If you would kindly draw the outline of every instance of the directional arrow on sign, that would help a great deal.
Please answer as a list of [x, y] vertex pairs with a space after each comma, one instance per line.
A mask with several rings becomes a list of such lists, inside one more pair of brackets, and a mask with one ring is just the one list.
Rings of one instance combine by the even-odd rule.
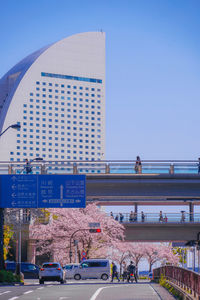
[[16, 176], [12, 176], [11, 180], [14, 181], [18, 180], [17, 179]]

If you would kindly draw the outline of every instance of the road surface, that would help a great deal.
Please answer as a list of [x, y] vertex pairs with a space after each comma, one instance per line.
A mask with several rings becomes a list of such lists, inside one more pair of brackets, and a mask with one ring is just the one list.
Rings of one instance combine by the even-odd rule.
[[148, 282], [142, 281], [138, 283], [114, 283], [106, 282], [98, 280], [86, 280], [76, 281], [70, 280], [65, 284], [61, 284], [54, 282], [47, 283], [43, 285], [39, 285], [38, 280], [26, 280], [24, 286], [0, 286], [0, 300], [170, 300], [174, 299], [170, 294], [157, 284], [152, 284]]

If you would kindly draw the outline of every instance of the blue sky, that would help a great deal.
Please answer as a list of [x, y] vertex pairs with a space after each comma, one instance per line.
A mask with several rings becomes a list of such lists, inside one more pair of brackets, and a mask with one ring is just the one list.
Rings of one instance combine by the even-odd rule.
[[0, 78], [5, 74], [12, 66], [27, 55], [44, 46], [73, 34], [81, 32], [102, 30], [106, 32], [106, 159], [134, 159], [139, 154], [142, 159], [197, 159], [200, 155], [199, 121], [200, 103], [200, 1], [196, 0], [103, 0], [99, 1], [81, 0], [76, 1], [60, 0], [36, 0], [32, 1], [22, 0], [0, 0], [1, 17], [0, 22], [1, 33], [0, 60]]
[[[194, 0], [88, 0], [0, 0], [0, 9], [1, 13], [0, 24], [0, 78], [13, 66], [26, 56], [42, 47], [74, 34], [82, 32], [102, 30], [106, 32], [106, 159], [135, 159], [138, 153], [142, 159], [197, 159], [200, 155], [200, 139], [199, 135], [200, 103], [200, 0]], [[139, 214], [143, 209], [145, 213], [152, 211], [159, 213], [160, 209], [169, 212], [189, 211], [187, 207], [139, 207]], [[106, 211], [120, 212], [128, 212], [134, 208], [126, 207], [107, 207]], [[195, 207], [195, 212], [199, 212], [200, 208]]]

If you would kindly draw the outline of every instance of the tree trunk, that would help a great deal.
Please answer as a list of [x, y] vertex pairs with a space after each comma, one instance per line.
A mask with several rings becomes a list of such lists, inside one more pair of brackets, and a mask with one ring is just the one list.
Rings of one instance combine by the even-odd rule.
[[152, 263], [149, 263], [149, 274], [152, 270]]

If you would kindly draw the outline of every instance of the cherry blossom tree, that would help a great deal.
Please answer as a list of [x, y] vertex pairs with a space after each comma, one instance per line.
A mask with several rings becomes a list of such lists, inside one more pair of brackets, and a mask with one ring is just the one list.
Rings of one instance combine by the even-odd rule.
[[178, 256], [173, 253], [173, 250], [171, 246], [170, 245], [162, 244], [146, 243], [144, 246], [145, 257], [147, 260], [149, 264], [149, 272], [151, 272], [153, 264], [159, 261], [172, 264], [177, 264], [179, 259]]
[[[95, 204], [89, 204], [85, 209], [74, 209], [72, 208], [68, 209], [64, 208], [58, 209], [48, 209], [49, 215], [49, 219], [48, 224], [43, 224], [35, 222], [35, 224], [30, 227], [30, 238], [37, 240], [37, 254], [53, 254], [53, 259], [59, 261], [63, 264], [69, 262], [70, 239], [76, 230], [78, 232], [72, 237], [79, 241], [78, 244], [78, 249], [79, 257], [80, 259], [80, 254], [83, 250], [87, 253], [87, 257], [104, 257], [108, 255], [108, 248], [112, 248], [115, 243], [124, 239], [124, 226], [99, 209]], [[100, 222], [101, 229], [101, 233], [90, 233], [88, 229], [88, 223]], [[71, 249], [73, 252], [73, 260], [74, 258], [74, 249], [73, 245]]]
[[136, 271], [138, 274], [138, 267], [139, 263], [143, 257], [144, 257], [146, 253], [145, 252], [144, 243], [130, 243], [129, 248], [129, 257], [134, 263], [136, 267]]
[[161, 259], [161, 263], [163, 264], [167, 264], [178, 265], [180, 258], [178, 253], [175, 253], [173, 248], [171, 244], [167, 244], [169, 245], [162, 245], [162, 250], [161, 255], [162, 255]]
[[122, 269], [122, 265], [124, 261], [126, 261], [129, 256], [130, 250], [130, 244], [129, 242], [117, 241], [118, 242], [113, 242], [112, 249], [110, 249], [108, 257], [109, 258], [114, 261], [118, 263], [120, 267], [120, 275], [121, 277]]

